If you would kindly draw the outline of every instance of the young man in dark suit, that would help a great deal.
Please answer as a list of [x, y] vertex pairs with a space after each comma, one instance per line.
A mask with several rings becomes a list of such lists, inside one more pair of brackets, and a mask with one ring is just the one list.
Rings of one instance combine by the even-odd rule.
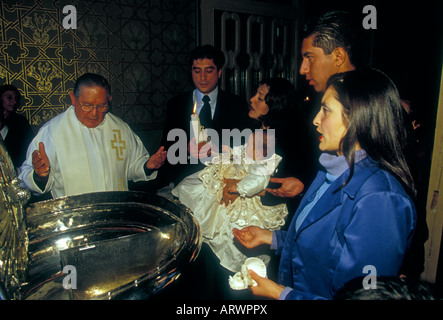
[[[172, 182], [176, 185], [185, 177], [204, 168], [204, 159], [191, 159], [192, 135], [190, 125], [191, 117], [195, 103], [196, 107], [195, 112], [199, 117], [201, 123], [204, 128], [214, 130], [218, 136], [218, 142], [211, 137], [210, 143], [221, 148], [221, 144], [228, 144], [232, 147], [246, 142], [239, 139], [223, 140], [223, 129], [231, 130], [237, 129], [241, 132], [245, 129], [253, 130], [260, 127], [261, 123], [248, 117], [249, 106], [244, 98], [225, 92], [218, 86], [225, 60], [223, 52], [211, 45], [204, 45], [196, 48], [191, 52], [188, 64], [195, 90], [182, 93], [167, 101], [166, 116], [161, 144], [168, 152], [167, 160], [159, 172], [158, 180], [162, 181], [164, 185]], [[201, 248], [198, 259], [188, 266], [181, 277], [180, 281], [164, 292], [163, 296], [167, 299], [185, 296], [189, 299], [217, 299], [222, 298], [226, 283], [221, 283], [225, 278], [219, 276], [221, 267], [217, 258], [207, 244], [204, 243]], [[173, 138], [175, 134], [170, 134], [175, 129], [179, 129], [186, 133], [187, 164], [171, 164], [170, 160], [175, 157], [177, 143], [183, 144], [180, 138]], [[204, 100], [209, 100], [206, 106]]]
[[[238, 129], [241, 131], [246, 128], [254, 129], [259, 125], [248, 116], [249, 108], [245, 100], [238, 96], [223, 91], [218, 86], [225, 60], [224, 53], [210, 45], [204, 45], [196, 48], [191, 52], [189, 60], [189, 69], [191, 73], [195, 89], [191, 91], [185, 92], [174, 97], [167, 102], [166, 113], [166, 117], [161, 144], [167, 151], [173, 144], [177, 143], [177, 139], [168, 142], [168, 134], [174, 129], [182, 129], [186, 134], [188, 146], [191, 138], [190, 125], [191, 115], [193, 111], [194, 104], [196, 104], [196, 111], [203, 126], [216, 131], [219, 138], [219, 142], [211, 141], [216, 145], [221, 146], [223, 129]], [[186, 164], [177, 164], [165, 163], [163, 170], [163, 179], [165, 179], [165, 172], [167, 183], [173, 181], [176, 185], [185, 177], [203, 168], [202, 161], [192, 161], [199, 164], [196, 164], [187, 159]], [[208, 106], [205, 106], [204, 99], [210, 100]], [[168, 160], [170, 160], [172, 155], [168, 155]]]

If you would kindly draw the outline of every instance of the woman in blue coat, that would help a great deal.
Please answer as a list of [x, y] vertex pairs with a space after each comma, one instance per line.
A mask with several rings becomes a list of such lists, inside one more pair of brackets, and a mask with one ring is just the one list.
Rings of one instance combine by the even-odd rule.
[[269, 244], [281, 256], [277, 283], [265, 278], [261, 278], [251, 271], [251, 275], [258, 285], [250, 288], [254, 294], [279, 299], [332, 299], [337, 291], [348, 281], [359, 276], [366, 276], [370, 270], [378, 276], [396, 276], [410, 243], [416, 223], [416, 212], [413, 202], [415, 187], [409, 167], [408, 146], [409, 124], [401, 104], [397, 89], [390, 79], [379, 71], [370, 69], [349, 72], [332, 76], [322, 100], [321, 109], [313, 121], [320, 135], [319, 149], [323, 152], [319, 160], [324, 169], [320, 171], [305, 195], [287, 231], [266, 231], [256, 227], [232, 230], [238, 241], [248, 248]]

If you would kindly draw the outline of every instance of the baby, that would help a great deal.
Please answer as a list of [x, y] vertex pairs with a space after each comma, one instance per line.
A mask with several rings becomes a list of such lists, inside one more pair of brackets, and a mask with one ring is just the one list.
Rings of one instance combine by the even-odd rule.
[[[264, 196], [266, 186], [268, 185], [270, 177], [273, 173], [281, 160], [280, 156], [273, 158], [275, 147], [275, 140], [273, 134], [268, 134], [267, 130], [254, 132], [249, 136], [247, 144], [245, 146], [245, 161], [252, 165], [255, 163], [255, 167], [251, 168], [250, 173], [241, 180], [224, 178], [225, 185], [221, 202], [227, 206], [232, 202], [234, 202], [238, 196], [246, 197], [259, 196]], [[233, 158], [234, 162], [239, 159], [238, 155], [234, 155]], [[227, 150], [226, 154], [230, 156], [230, 150]], [[267, 168], [262, 168], [263, 165], [270, 166]], [[270, 158], [272, 158], [268, 161], [263, 161]]]
[[[220, 260], [222, 266], [233, 272], [238, 271], [247, 257], [244, 253], [240, 252], [235, 245], [232, 233], [232, 228], [241, 228], [252, 225], [272, 230], [278, 230], [285, 222], [285, 218], [288, 212], [285, 204], [273, 206], [264, 206], [261, 202], [260, 196], [266, 188], [281, 159], [279, 155], [275, 154], [275, 139], [272, 130], [257, 130], [248, 137], [248, 142], [244, 145], [231, 148], [223, 147], [224, 153], [215, 153], [211, 161], [206, 164], [206, 168], [185, 178], [172, 192], [178, 199], [192, 211], [201, 228], [203, 241], [207, 243]], [[271, 259], [268, 257], [260, 257], [267, 263]]]

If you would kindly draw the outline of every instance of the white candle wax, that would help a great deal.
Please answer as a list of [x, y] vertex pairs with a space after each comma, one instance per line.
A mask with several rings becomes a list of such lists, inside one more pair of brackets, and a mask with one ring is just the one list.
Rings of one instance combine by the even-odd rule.
[[199, 118], [198, 114], [193, 113], [192, 115], [191, 113], [191, 126], [193, 135], [196, 139], [197, 142], [200, 142], [201, 136], [201, 127]]

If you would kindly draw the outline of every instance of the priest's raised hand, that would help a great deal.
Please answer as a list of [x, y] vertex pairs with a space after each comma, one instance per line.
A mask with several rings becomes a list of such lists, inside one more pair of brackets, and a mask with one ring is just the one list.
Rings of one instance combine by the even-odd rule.
[[39, 144], [39, 150], [35, 150], [32, 154], [32, 163], [34, 171], [34, 180], [39, 186], [44, 188], [48, 179], [50, 171], [50, 164], [49, 159], [46, 153], [44, 144], [41, 141]]
[[39, 144], [39, 150], [35, 150], [32, 154], [32, 164], [34, 169], [34, 173], [40, 178], [47, 178], [50, 172], [50, 165], [48, 157], [46, 154], [44, 145], [41, 141]]
[[150, 170], [156, 170], [160, 168], [164, 163], [166, 159], [167, 153], [163, 146], [161, 146], [156, 153], [152, 155], [149, 159], [146, 164], [147, 169]]

